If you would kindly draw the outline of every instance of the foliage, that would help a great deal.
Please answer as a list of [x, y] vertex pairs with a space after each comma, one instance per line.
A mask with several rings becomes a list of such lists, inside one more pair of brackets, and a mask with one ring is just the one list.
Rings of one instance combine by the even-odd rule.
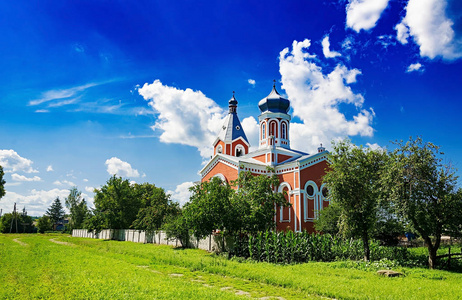
[[347, 237], [353, 237], [362, 239], [364, 248], [364, 260], [370, 260], [369, 240], [374, 229], [377, 219], [378, 201], [381, 192], [380, 177], [383, 169], [386, 164], [386, 152], [379, 150], [373, 150], [369, 148], [357, 147], [348, 140], [344, 140], [333, 144], [333, 150], [329, 155], [331, 163], [327, 172], [323, 179], [329, 190], [329, 196], [331, 200], [341, 211], [339, 224], [340, 232]]
[[[254, 176], [250, 171], [240, 172], [237, 180], [232, 183], [237, 188], [237, 192], [233, 194], [232, 201], [232, 205], [237, 208], [237, 215], [240, 225], [240, 230], [254, 234], [258, 232], [273, 229], [275, 228], [274, 218], [277, 207], [290, 205], [281, 193], [273, 191], [279, 186], [279, 180], [276, 174], [272, 173], [270, 176], [264, 175]], [[267, 170], [272, 172], [275, 170], [269, 169]]]
[[[0, 219], [0, 233], [10, 233], [10, 229], [12, 233], [32, 233], [34, 229], [33, 228], [33, 224], [32, 218], [25, 213], [21, 213], [15, 212], [17, 213], [8, 213], [4, 214]], [[16, 216], [16, 218], [13, 217]]]
[[191, 194], [190, 200], [184, 207], [183, 215], [190, 227], [195, 237], [201, 239], [216, 230], [222, 230], [235, 231], [240, 227], [237, 206], [232, 205], [231, 199], [234, 192], [228, 184], [221, 181], [221, 179], [214, 177], [209, 181], [203, 182], [190, 188]]
[[105, 185], [98, 189], [95, 189], [95, 196], [94, 201], [95, 207], [94, 214], [91, 218], [91, 221], [87, 222], [86, 224], [90, 230], [95, 230], [99, 228], [124, 229], [129, 228], [135, 220], [141, 205], [141, 199], [138, 198], [128, 179], [123, 179], [114, 175], [108, 179]]
[[397, 215], [402, 216], [405, 222], [409, 224], [426, 242], [428, 249], [429, 268], [434, 268], [436, 264], [436, 255], [441, 242], [441, 237], [445, 230], [457, 230], [461, 225], [460, 213], [462, 209], [462, 193], [456, 190], [457, 180], [454, 169], [449, 165], [443, 163], [443, 154], [438, 146], [431, 143], [426, 143], [420, 138], [414, 139], [410, 138], [406, 143], [398, 142], [398, 147], [391, 155], [391, 162], [387, 167], [388, 171], [383, 179], [384, 185], [390, 187], [388, 196], [392, 200]]
[[331, 202], [329, 206], [319, 211], [319, 217], [315, 221], [315, 227], [316, 231], [333, 235], [334, 236], [339, 235], [340, 230], [339, 226], [339, 222], [341, 213], [341, 208], [335, 202]]
[[49, 216], [45, 215], [43, 216], [37, 220], [37, 228], [39, 233], [44, 233], [44, 232], [52, 230], [52, 226], [53, 226], [52, 220]]
[[5, 194], [5, 190], [4, 186], [6, 182], [5, 181], [3, 177], [4, 176], [4, 172], [2, 166], [0, 166], [0, 200]]
[[131, 226], [133, 228], [143, 230], [152, 231], [160, 229], [162, 225], [169, 216], [176, 215], [179, 209], [178, 203], [171, 201], [170, 196], [165, 193], [164, 189], [156, 187], [154, 184], [145, 183], [143, 184], [135, 184], [133, 188], [136, 196], [141, 202], [139, 211], [138, 212], [136, 218]]
[[49, 216], [53, 223], [56, 223], [64, 218], [64, 216], [65, 212], [60, 200], [58, 196], [47, 210], [45, 214], [48, 216]]
[[69, 196], [65, 200], [65, 206], [69, 209], [70, 213], [70, 220], [69, 222], [70, 230], [75, 229], [83, 228], [83, 224], [89, 213], [89, 210], [86, 203], [85, 199], [81, 197], [81, 192], [77, 190], [77, 186], [70, 189]]
[[162, 228], [166, 231], [167, 238], [171, 239], [175, 239], [179, 240], [183, 248], [185, 248], [189, 246], [190, 233], [189, 226], [186, 219], [180, 210], [177, 215], [170, 215], [167, 219]]

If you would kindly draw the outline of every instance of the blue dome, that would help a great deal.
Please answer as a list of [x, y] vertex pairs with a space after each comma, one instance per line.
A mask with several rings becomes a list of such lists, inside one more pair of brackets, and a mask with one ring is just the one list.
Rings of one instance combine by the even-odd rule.
[[290, 101], [280, 96], [275, 87], [273, 84], [273, 88], [270, 94], [266, 97], [261, 100], [260, 100], [258, 105], [261, 112], [261, 113], [268, 112], [284, 113], [287, 114], [290, 108]]

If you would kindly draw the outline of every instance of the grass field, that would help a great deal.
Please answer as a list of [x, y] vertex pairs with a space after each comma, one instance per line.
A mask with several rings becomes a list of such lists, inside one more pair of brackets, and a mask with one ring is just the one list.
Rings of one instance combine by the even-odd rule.
[[416, 268], [394, 268], [407, 276], [398, 278], [387, 278], [376, 275], [376, 270], [391, 262], [381, 262], [382, 266], [360, 264], [352, 262], [314, 263], [294, 265], [276, 265], [247, 261], [231, 260], [199, 250], [191, 249], [174, 249], [168, 246], [76, 238], [60, 235], [0, 235], [0, 299], [244, 299], [250, 298], [271, 299], [309, 299], [314, 298], [365, 299], [462, 299], [462, 274], [445, 271]]

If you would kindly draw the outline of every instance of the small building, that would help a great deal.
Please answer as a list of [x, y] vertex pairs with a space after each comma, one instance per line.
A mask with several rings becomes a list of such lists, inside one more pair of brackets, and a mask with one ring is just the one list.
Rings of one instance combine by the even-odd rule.
[[255, 175], [268, 174], [267, 167], [272, 167], [279, 178], [280, 184], [278, 188], [278, 192], [285, 192], [286, 199], [291, 203], [291, 207], [278, 207], [275, 218], [276, 226], [278, 231], [286, 230], [314, 232], [314, 221], [318, 215], [318, 211], [328, 206], [327, 189], [322, 183], [322, 178], [328, 165], [328, 152], [321, 145], [318, 149], [317, 153], [309, 154], [299, 150], [291, 149], [289, 132], [291, 117], [288, 113], [290, 108], [290, 101], [280, 96], [274, 84], [271, 93], [266, 97], [259, 101], [258, 105], [261, 113], [259, 117], [259, 143], [257, 151], [249, 152], [250, 145], [237, 115], [238, 102], [234, 95], [229, 101], [229, 112], [219, 133], [213, 144], [214, 154], [210, 160], [200, 172], [202, 183], [216, 176], [229, 183], [237, 179], [241, 171], [249, 171]]

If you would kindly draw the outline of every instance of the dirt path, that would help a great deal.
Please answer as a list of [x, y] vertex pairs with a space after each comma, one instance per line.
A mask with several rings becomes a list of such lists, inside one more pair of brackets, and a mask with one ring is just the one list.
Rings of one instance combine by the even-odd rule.
[[23, 246], [28, 246], [28, 244], [21, 241], [17, 239], [13, 239], [13, 241]]
[[54, 240], [55, 239], [49, 239], [49, 241], [50, 241], [57, 244], [65, 245], [70, 246], [74, 246], [74, 244], [66, 242]]

